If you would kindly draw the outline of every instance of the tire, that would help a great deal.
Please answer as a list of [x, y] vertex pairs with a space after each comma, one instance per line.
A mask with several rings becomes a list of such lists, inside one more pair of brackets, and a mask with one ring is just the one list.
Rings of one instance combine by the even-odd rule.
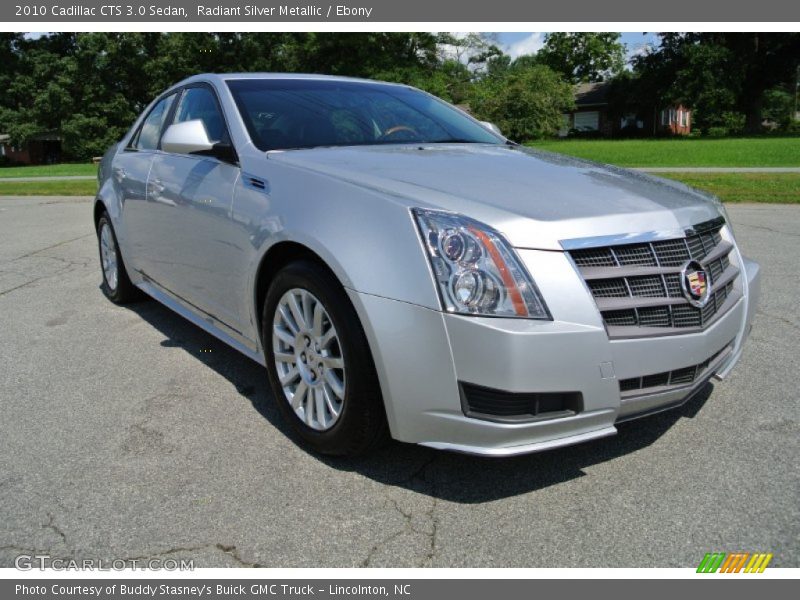
[[[278, 272], [269, 286], [263, 308], [262, 338], [270, 384], [280, 412], [303, 442], [318, 453], [343, 456], [355, 456], [367, 453], [387, 438], [387, 423], [378, 378], [363, 328], [342, 286], [328, 270], [313, 261], [301, 260], [289, 264]], [[296, 311], [292, 312], [292, 297]]]
[[98, 221], [97, 226], [98, 249], [99, 253], [102, 278], [101, 288], [105, 296], [114, 303], [120, 305], [142, 299], [142, 292], [132, 284], [126, 270], [119, 247], [115, 232], [108, 214], [104, 212]]

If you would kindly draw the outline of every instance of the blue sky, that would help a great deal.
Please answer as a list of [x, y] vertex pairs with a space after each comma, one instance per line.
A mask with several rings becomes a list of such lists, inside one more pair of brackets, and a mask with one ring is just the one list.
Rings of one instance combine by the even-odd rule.
[[[534, 53], [542, 46], [544, 34], [543, 32], [503, 32], [495, 34], [503, 50], [514, 58], [521, 55]], [[657, 42], [657, 37], [655, 33], [637, 33], [625, 32], [621, 34], [621, 41], [626, 45], [628, 52], [628, 56], [634, 54], [648, 44], [653, 44]]]

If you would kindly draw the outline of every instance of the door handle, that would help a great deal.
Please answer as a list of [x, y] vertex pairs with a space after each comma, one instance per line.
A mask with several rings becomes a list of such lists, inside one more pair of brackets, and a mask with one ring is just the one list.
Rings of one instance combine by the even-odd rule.
[[149, 182], [149, 186], [151, 193], [156, 196], [160, 195], [165, 189], [165, 187], [162, 183], [160, 179], [155, 179]]

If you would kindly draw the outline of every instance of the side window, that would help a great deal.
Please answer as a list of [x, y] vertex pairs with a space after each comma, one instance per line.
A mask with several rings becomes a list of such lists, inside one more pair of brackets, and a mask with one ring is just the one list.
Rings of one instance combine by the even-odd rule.
[[161, 131], [175, 97], [175, 93], [159, 101], [151, 110], [144, 121], [132, 144], [134, 148], [142, 150], [153, 150], [158, 147]]
[[212, 91], [205, 87], [193, 87], [185, 90], [180, 100], [175, 114], [174, 123], [200, 119], [204, 125], [209, 138], [213, 142], [230, 142], [222, 112]]

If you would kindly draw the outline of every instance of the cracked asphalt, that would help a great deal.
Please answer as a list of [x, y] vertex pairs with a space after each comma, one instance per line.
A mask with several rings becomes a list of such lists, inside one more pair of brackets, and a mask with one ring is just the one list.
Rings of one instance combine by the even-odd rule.
[[596, 567], [696, 566], [706, 551], [773, 551], [773, 566], [800, 566], [800, 494], [797, 377], [800, 367], [798, 328], [800, 206], [732, 205], [729, 209], [740, 246], [764, 268], [762, 303], [745, 354], [731, 377], [682, 409], [621, 426], [618, 436], [575, 447], [511, 459], [478, 459], [393, 442], [371, 458], [335, 461], [310, 454], [294, 443], [277, 415], [262, 369], [152, 300], [121, 309], [106, 301], [99, 290], [100, 275], [88, 198], [0, 198], [0, 566], [12, 566], [15, 555], [35, 551], [57, 557], [118, 559], [168, 556], [195, 559], [195, 566], [433, 566]]

